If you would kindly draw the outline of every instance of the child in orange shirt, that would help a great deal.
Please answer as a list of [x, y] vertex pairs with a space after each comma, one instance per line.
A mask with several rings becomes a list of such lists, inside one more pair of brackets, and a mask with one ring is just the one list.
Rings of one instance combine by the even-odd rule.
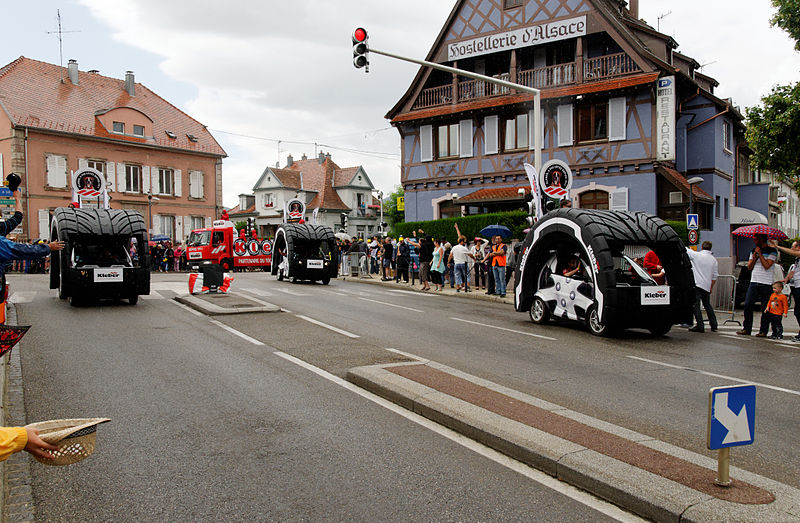
[[782, 316], [787, 316], [789, 307], [787, 297], [782, 293], [783, 287], [783, 282], [778, 281], [773, 284], [773, 292], [770, 297], [767, 305], [762, 315], [759, 333], [755, 336], [760, 337], [765, 337], [769, 328], [770, 323], [772, 326], [772, 332], [771, 339], [783, 339]]

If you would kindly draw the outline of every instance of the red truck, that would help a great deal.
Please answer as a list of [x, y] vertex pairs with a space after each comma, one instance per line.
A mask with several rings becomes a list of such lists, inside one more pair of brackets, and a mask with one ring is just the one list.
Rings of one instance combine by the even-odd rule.
[[187, 264], [191, 270], [199, 270], [203, 264], [220, 264], [225, 272], [237, 268], [256, 267], [266, 271], [271, 268], [272, 240], [262, 239], [239, 237], [233, 222], [226, 220], [215, 220], [210, 228], [197, 229], [192, 231], [187, 243]]

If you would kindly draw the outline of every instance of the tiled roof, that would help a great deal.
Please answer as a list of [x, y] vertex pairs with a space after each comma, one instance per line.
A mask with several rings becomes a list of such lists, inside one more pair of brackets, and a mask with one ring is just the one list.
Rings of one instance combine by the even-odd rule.
[[313, 169], [314, 174], [322, 174], [321, 184], [313, 186], [320, 191], [307, 206], [310, 210], [318, 207], [324, 210], [337, 210], [350, 211], [351, 209], [342, 201], [334, 187], [334, 182], [335, 172], [341, 169], [328, 156], [321, 166], [316, 159], [312, 160], [301, 160], [301, 162], [315, 162], [320, 169]]
[[457, 200], [461, 202], [482, 201], [497, 201], [518, 200], [522, 199], [518, 192], [519, 189], [524, 189], [526, 194], [530, 193], [530, 187], [522, 186], [518, 187], [508, 187], [488, 188], [480, 189], [474, 192], [460, 198]]
[[276, 177], [284, 187], [296, 189], [300, 189], [301, 184], [300, 181], [300, 173], [289, 169], [270, 168], [270, 170]]
[[697, 184], [690, 186], [685, 176], [679, 172], [665, 165], [661, 164], [656, 166], [655, 171], [663, 176], [674, 185], [681, 190], [684, 194], [688, 195], [691, 186], [693, 196], [696, 201], [701, 201], [709, 203], [714, 203], [714, 198], [699, 187]]
[[[21, 57], [0, 69], [0, 105], [7, 113], [14, 125], [33, 128], [113, 139], [220, 156], [227, 155], [204, 125], [189, 116], [140, 83], [135, 83], [135, 96], [130, 96], [125, 89], [123, 80], [86, 72], [79, 72], [78, 86], [70, 82], [65, 68], [25, 57]], [[109, 134], [95, 116], [118, 107], [126, 107], [141, 111], [153, 121], [153, 137], [141, 138]], [[168, 138], [166, 131], [174, 133], [176, 138]], [[191, 141], [187, 135], [196, 136], [197, 142]]]
[[252, 214], [255, 213], [255, 203], [244, 210], [240, 210], [239, 211], [238, 206], [228, 212], [229, 216], [240, 215]]
[[359, 168], [360, 167], [348, 167], [350, 168], [336, 169], [334, 175], [334, 186], [339, 187], [345, 186], [349, 184], [349, 183], [355, 175]]

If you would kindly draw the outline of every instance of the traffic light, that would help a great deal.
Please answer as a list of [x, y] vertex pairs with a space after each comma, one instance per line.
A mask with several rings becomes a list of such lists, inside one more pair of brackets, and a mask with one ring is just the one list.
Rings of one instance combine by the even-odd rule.
[[251, 217], [248, 217], [247, 220], [246, 234], [249, 236], [255, 228], [255, 218]]
[[358, 68], [366, 67], [366, 73], [369, 69], [368, 53], [369, 51], [368, 44], [368, 36], [367, 31], [363, 28], [359, 27], [354, 31], [352, 36], [353, 50], [353, 62], [355, 67]]
[[348, 223], [348, 217], [347, 213], [341, 213], [340, 218], [341, 216], [341, 227], [346, 231]]

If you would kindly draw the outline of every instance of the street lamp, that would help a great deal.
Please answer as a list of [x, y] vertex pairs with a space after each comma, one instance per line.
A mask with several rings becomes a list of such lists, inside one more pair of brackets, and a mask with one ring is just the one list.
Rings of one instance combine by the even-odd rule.
[[693, 186], [704, 181], [704, 179], [700, 177], [692, 177], [687, 180], [688, 185], [689, 183], [690, 189], [689, 193], [690, 199], [690, 203], [689, 214], [694, 214], [693, 201]]

